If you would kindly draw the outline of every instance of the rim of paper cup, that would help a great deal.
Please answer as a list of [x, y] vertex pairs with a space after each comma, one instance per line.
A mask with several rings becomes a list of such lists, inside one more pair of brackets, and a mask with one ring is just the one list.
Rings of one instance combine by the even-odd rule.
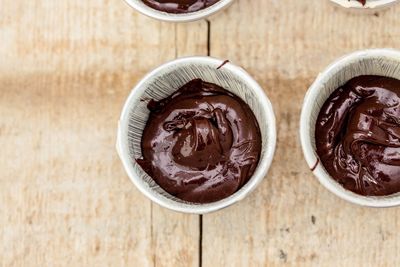
[[120, 157], [124, 167], [130, 179], [139, 190], [152, 201], [168, 209], [184, 213], [199, 214], [204, 214], [216, 211], [230, 206], [243, 199], [256, 188], [259, 184], [266, 176], [271, 165], [275, 151], [277, 135], [276, 128], [275, 116], [272, 105], [270, 101], [259, 84], [243, 69], [229, 62], [223, 66], [230, 71], [236, 76], [241, 78], [254, 92], [256, 96], [261, 103], [268, 130], [267, 134], [268, 145], [266, 146], [262, 161], [260, 160], [256, 169], [249, 181], [240, 189], [230, 196], [219, 201], [205, 204], [187, 203], [182, 203], [169, 199], [147, 186], [145, 181], [141, 179], [139, 174], [134, 170], [129, 153], [128, 144], [122, 144], [123, 136], [127, 134], [130, 115], [131, 104], [141, 97], [145, 91], [144, 85], [148, 80], [158, 76], [166, 69], [175, 68], [191, 63], [207, 64], [216, 68], [225, 62], [222, 60], [210, 57], [199, 57], [186, 57], [177, 59], [166, 63], [158, 67], [146, 75], [133, 89], [127, 99], [124, 105], [119, 122], [117, 138], [117, 151]]
[[378, 9], [390, 6], [398, 2], [398, 0], [367, 0], [365, 5], [364, 6], [359, 2], [355, 0], [350, 1], [348, 0], [329, 0], [332, 2], [345, 8], [355, 9], [359, 9], [363, 10], [368, 9]]
[[127, 4], [141, 13], [147, 16], [158, 20], [170, 22], [187, 22], [199, 20], [205, 18], [214, 14], [222, 10], [230, 5], [235, 0], [222, 0], [208, 7], [194, 12], [177, 14], [160, 11], [156, 9], [150, 7], [146, 5], [140, 0], [125, 0]]
[[388, 59], [400, 62], [400, 51], [392, 49], [371, 49], [354, 52], [338, 59], [330, 65], [321, 73], [318, 76], [307, 92], [303, 104], [300, 123], [300, 136], [304, 157], [309, 167], [322, 185], [337, 196], [349, 202], [363, 206], [372, 207], [391, 207], [400, 205], [400, 193], [384, 196], [364, 196], [357, 194], [345, 189], [328, 174], [319, 159], [312, 144], [313, 141], [310, 135], [311, 117], [315, 112], [313, 106], [325, 83], [337, 72], [350, 64], [366, 59]]

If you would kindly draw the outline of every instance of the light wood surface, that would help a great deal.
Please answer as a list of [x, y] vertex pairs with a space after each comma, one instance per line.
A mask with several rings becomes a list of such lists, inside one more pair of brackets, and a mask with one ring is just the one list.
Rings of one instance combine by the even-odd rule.
[[[400, 6], [372, 15], [353, 14], [334, 7], [326, 1], [258, 0], [236, 0], [229, 9], [206, 20], [188, 24], [174, 24], [159, 22], [145, 17], [132, 10], [121, 0], [71, 0], [67, 1], [43, 0], [26, 1], [0, 0], [0, 226], [0, 266], [282, 266], [396, 266], [400, 262], [399, 209], [371, 209], [358, 207], [342, 201], [325, 190], [310, 173], [303, 159], [298, 139], [299, 116], [303, 97], [308, 87], [319, 72], [334, 59], [346, 53], [359, 49], [378, 47], [400, 48]], [[207, 54], [234, 62], [248, 70], [261, 84], [273, 103], [277, 117], [278, 147], [270, 173], [256, 191], [243, 201], [225, 210], [202, 217], [175, 213], [153, 204], [135, 189], [125, 173], [115, 151], [116, 124], [124, 101], [133, 86], [145, 73], [162, 63], [180, 56]]]

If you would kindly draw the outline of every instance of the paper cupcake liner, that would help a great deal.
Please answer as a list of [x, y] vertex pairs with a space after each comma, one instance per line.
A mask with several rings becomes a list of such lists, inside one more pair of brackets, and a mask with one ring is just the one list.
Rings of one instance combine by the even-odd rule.
[[169, 13], [157, 10], [148, 6], [144, 4], [142, 0], [125, 0], [130, 6], [145, 15], [153, 18], [158, 20], [170, 22], [187, 22], [199, 20], [205, 18], [214, 14], [222, 10], [232, 4], [234, 0], [222, 0], [204, 9], [194, 12], [178, 14]]
[[332, 2], [342, 7], [353, 10], [371, 10], [375, 11], [380, 9], [389, 7], [390, 6], [399, 2], [398, 0], [366, 0], [366, 4], [364, 5], [360, 2], [356, 0], [329, 0]]
[[[217, 69], [224, 61], [208, 57], [191, 57], [180, 59], [164, 64], [147, 75], [133, 90], [127, 100], [123, 109], [119, 123], [117, 149], [125, 168], [131, 180], [138, 188], [142, 192], [153, 201], [167, 208], [177, 211], [200, 214], [211, 212], [228, 206], [242, 199], [256, 187], [266, 175], [273, 158], [276, 142], [276, 129], [274, 112], [270, 102], [259, 85], [242, 69], [230, 63], [225, 64], [222, 68]], [[202, 204], [189, 203], [172, 196], [155, 183], [153, 179], [145, 173], [135, 160], [142, 157], [141, 146], [142, 133], [149, 115], [147, 104], [150, 99], [159, 100], [170, 95], [182, 86], [195, 78], [200, 78], [205, 81], [214, 83], [239, 96], [250, 106], [259, 124], [262, 138], [262, 149], [259, 163], [251, 179], [239, 190], [229, 197], [214, 203]]]
[[329, 175], [320, 161], [316, 153], [315, 136], [315, 127], [317, 118], [321, 108], [332, 92], [353, 78], [362, 75], [378, 75], [400, 79], [400, 51], [389, 49], [374, 49], [370, 50], [359, 51], [345, 56], [337, 60], [319, 75], [306, 94], [302, 109], [300, 125], [300, 133], [301, 143], [304, 155], [310, 169], [322, 184], [330, 191], [343, 199], [359, 205], [374, 207], [387, 207], [400, 205], [400, 193], [387, 196], [377, 197], [362, 196], [345, 189]]

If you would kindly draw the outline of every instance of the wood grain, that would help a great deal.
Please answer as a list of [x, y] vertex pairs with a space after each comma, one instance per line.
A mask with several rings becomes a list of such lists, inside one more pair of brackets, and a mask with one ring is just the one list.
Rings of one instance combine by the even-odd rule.
[[[207, 20], [186, 24], [161, 23], [145, 17], [132, 10], [121, 0], [56, 1], [52, 0], [19, 1], [0, 0], [0, 145], [2, 152], [0, 163], [0, 266], [282, 266], [396, 266], [399, 261], [400, 240], [396, 231], [400, 226], [398, 209], [371, 209], [358, 207], [340, 200], [325, 190], [312, 175], [305, 164], [298, 141], [299, 117], [303, 95], [320, 70], [336, 58], [353, 50], [376, 47], [400, 48], [399, 7], [370, 15], [353, 14], [334, 7], [326, 1], [254, 0], [238, 0], [228, 9]], [[255, 192], [235, 206], [203, 217], [202, 236], [200, 236], [199, 217], [175, 213], [153, 204], [134, 188], [124, 171], [115, 151], [116, 124], [123, 104], [132, 87], [148, 71], [166, 61], [181, 56], [207, 54], [229, 60], [245, 68], [261, 83], [274, 105], [278, 126], [278, 147], [270, 173]]]
[[154, 205], [135, 189], [125, 173], [115, 151], [116, 126], [123, 103], [135, 83], [149, 70], [176, 56], [207, 53], [207, 25], [205, 21], [187, 25], [164, 24], [145, 17], [132, 10], [121, 0], [57, 1], [47, 0], [25, 1], [0, 0], [0, 145], [2, 152], [0, 163], [0, 266], [198, 266], [199, 217], [172, 213]]
[[211, 55], [230, 60], [243, 66], [259, 81], [272, 101], [277, 118], [278, 138], [277, 149], [270, 173], [255, 192], [238, 205], [215, 214], [204, 216], [203, 253], [203, 266], [398, 266], [400, 241], [397, 231], [400, 226], [398, 209], [378, 209], [362, 208], [342, 201], [322, 187], [308, 169], [302, 155], [298, 134], [301, 105], [306, 90], [321, 70], [336, 58], [354, 50], [377, 47], [389, 47], [400, 48], [400, 28], [396, 26], [400, 23], [399, 6], [384, 12], [368, 15], [354, 14], [335, 8], [326, 1], [306, 1], [276, 0], [253, 1], [239, 0], [226, 12], [211, 19]]

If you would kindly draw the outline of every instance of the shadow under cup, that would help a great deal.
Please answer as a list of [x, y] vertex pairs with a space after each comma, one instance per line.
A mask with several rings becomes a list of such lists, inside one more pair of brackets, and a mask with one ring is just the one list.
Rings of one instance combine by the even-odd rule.
[[[121, 117], [119, 127], [117, 148], [126, 170], [132, 181], [142, 193], [158, 204], [176, 211], [201, 214], [211, 212], [228, 206], [240, 200], [256, 187], [266, 174], [271, 163], [276, 144], [275, 120], [272, 105], [260, 87], [244, 70], [229, 63], [218, 69], [223, 61], [207, 57], [193, 57], [179, 59], [168, 63], [156, 69], [145, 77], [134, 89], [125, 104]], [[227, 198], [213, 203], [199, 204], [186, 202], [171, 195], [163, 189], [136, 163], [136, 159], [142, 158], [141, 145], [142, 133], [148, 119], [150, 112], [146, 106], [150, 99], [159, 100], [166, 98], [188, 82], [197, 78], [216, 84], [235, 94], [245, 101], [251, 108], [259, 124], [262, 138], [262, 148], [259, 163], [253, 175], [247, 183], [235, 193]]]

